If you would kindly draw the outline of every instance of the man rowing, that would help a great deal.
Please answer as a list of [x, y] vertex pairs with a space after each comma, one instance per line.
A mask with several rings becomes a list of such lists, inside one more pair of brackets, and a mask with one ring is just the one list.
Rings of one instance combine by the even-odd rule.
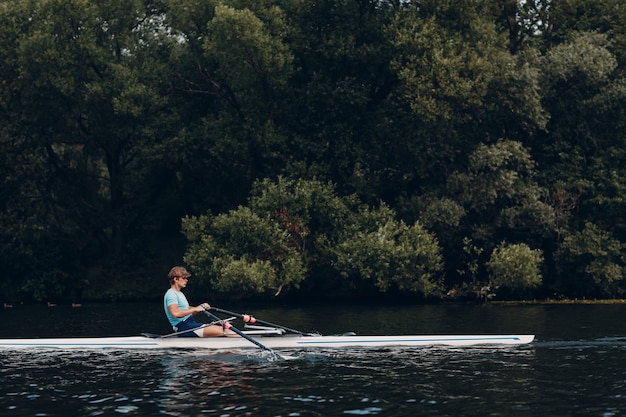
[[210, 309], [210, 305], [206, 302], [194, 307], [190, 307], [186, 296], [182, 293], [182, 289], [186, 287], [191, 274], [184, 267], [178, 266], [174, 266], [170, 271], [168, 275], [170, 282], [170, 287], [166, 292], [164, 296], [164, 308], [168, 319], [178, 337], [215, 337], [224, 335], [224, 327], [221, 325], [208, 325], [196, 322], [194, 316], [196, 314]]

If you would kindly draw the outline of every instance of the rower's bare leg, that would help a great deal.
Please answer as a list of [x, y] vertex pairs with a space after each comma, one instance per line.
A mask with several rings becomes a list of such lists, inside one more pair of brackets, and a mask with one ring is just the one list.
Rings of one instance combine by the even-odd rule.
[[224, 335], [224, 331], [222, 326], [220, 325], [212, 325], [205, 327], [203, 330], [203, 337], [220, 337]]

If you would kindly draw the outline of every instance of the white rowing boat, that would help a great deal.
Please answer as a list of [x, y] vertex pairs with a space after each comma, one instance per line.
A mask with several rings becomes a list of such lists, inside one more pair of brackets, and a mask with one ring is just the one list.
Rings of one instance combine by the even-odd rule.
[[[411, 335], [383, 336], [345, 335], [331, 336], [309, 335], [254, 335], [254, 339], [270, 349], [348, 348], [418, 347], [441, 346], [511, 345], [518, 345], [532, 343], [535, 335]], [[255, 348], [254, 344], [242, 337], [216, 337], [212, 338], [133, 336], [129, 337], [58, 338], [22, 339], [0, 339], [0, 348], [18, 349], [33, 348], [96, 349], [202, 349], [222, 350], [248, 348]]]
[[[199, 338], [191, 337], [175, 337], [191, 330], [166, 335], [144, 334], [140, 336], [120, 337], [10, 339], [0, 339], [0, 349], [48, 348], [77, 349], [201, 349], [221, 350], [251, 348], [257, 347], [274, 353], [272, 349], [349, 348], [416, 347], [439, 346], [513, 345], [530, 344], [534, 339], [534, 335], [401, 335], [393, 336], [357, 335], [353, 333], [346, 333], [341, 335], [323, 336], [316, 333], [305, 333], [291, 328], [257, 319], [249, 315], [233, 312], [212, 306], [210, 310], [233, 316], [227, 319], [223, 319], [208, 311], [202, 312], [214, 321], [204, 324], [200, 327], [216, 324], [224, 324], [226, 329], [231, 328], [226, 337]], [[230, 322], [237, 318], [244, 320], [246, 330], [242, 331], [230, 325]]]

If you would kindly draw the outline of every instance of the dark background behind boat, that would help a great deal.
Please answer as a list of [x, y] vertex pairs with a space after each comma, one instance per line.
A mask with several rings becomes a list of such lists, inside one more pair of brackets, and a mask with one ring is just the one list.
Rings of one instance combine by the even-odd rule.
[[[24, 351], [0, 350], [0, 416], [86, 416], [127, 414], [137, 416], [171, 415], [240, 416], [335, 416], [343, 415], [420, 416], [619, 416], [626, 416], [626, 305], [454, 305], [387, 306], [361, 305], [283, 307], [219, 305], [229, 310], [252, 313], [259, 318], [303, 330], [317, 330], [326, 334], [351, 330], [363, 334], [536, 333], [536, 342], [522, 347], [438, 348], [411, 349], [291, 351], [292, 360], [271, 362], [257, 350], [218, 353], [194, 350], [158, 351], [72, 351], [46, 350]], [[87, 304], [81, 307], [26, 305], [0, 310], [0, 338], [17, 337], [134, 335], [144, 331], [164, 333], [169, 331], [160, 303], [116, 303], [108, 304]]]
[[[475, 304], [419, 305], [385, 305], [343, 303], [339, 305], [311, 304], [300, 307], [289, 305], [279, 306], [247, 305], [214, 305], [231, 311], [251, 314], [257, 318], [304, 331], [318, 331], [323, 334], [351, 331], [364, 334], [409, 334], [514, 333], [535, 334], [538, 340], [575, 340], [605, 336], [626, 336], [626, 304], [519, 305]], [[63, 304], [52, 307], [38, 304], [14, 306], [0, 311], [0, 337], [39, 337], [92, 336], [96, 337], [137, 335], [143, 332], [167, 333], [171, 331], [165, 316], [162, 304], [153, 302], [137, 302], [133, 303], [96, 303], [73, 307]], [[198, 315], [198, 321], [207, 321]], [[234, 322], [241, 328], [241, 321]]]

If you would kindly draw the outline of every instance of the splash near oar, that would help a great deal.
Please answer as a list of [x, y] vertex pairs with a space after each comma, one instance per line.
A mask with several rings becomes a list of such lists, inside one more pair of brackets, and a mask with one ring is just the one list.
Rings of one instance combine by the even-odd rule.
[[[229, 322], [225, 322], [226, 324], [224, 328], [226, 330], [230, 330], [245, 339], [254, 344], [260, 348], [269, 352], [279, 359], [284, 359], [283, 357], [270, 348], [266, 346], [249, 336], [242, 332], [238, 329], [230, 324]], [[219, 317], [207, 311], [203, 311], [203, 313], [213, 320], [222, 321]]]

